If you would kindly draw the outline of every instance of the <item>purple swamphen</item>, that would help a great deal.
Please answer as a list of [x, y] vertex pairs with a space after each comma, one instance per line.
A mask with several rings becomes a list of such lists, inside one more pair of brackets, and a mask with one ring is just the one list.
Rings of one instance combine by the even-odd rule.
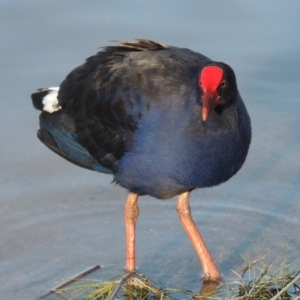
[[193, 189], [215, 186], [231, 178], [242, 166], [246, 158], [251, 139], [251, 125], [249, 116], [238, 91], [234, 72], [229, 66], [221, 62], [216, 62], [198, 53], [185, 49], [164, 45], [150, 40], [138, 39], [134, 42], [124, 42], [117, 45], [105, 47], [95, 55], [88, 58], [85, 63], [73, 70], [61, 84], [59, 88], [42, 88], [31, 95], [34, 107], [41, 110], [38, 137], [44, 144], [57, 154], [79, 166], [102, 173], [113, 174], [115, 182], [130, 191], [125, 207], [126, 243], [126, 269], [130, 271], [135, 270], [135, 225], [139, 213], [137, 202], [139, 196], [148, 195], [161, 199], [167, 199], [178, 195], [177, 210], [181, 222], [189, 237], [202, 265], [205, 278], [215, 280], [220, 279], [220, 274], [192, 218], [189, 203], [189, 194]]

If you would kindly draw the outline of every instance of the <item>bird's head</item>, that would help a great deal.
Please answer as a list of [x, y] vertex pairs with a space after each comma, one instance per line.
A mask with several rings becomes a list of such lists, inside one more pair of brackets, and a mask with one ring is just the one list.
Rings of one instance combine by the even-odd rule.
[[232, 104], [236, 99], [237, 93], [238, 95], [236, 80], [234, 72], [229, 66], [223, 63], [215, 62], [211, 62], [203, 67], [200, 73], [199, 80], [199, 87], [202, 92], [202, 96], [201, 100], [202, 104], [202, 118], [205, 122], [212, 110]]

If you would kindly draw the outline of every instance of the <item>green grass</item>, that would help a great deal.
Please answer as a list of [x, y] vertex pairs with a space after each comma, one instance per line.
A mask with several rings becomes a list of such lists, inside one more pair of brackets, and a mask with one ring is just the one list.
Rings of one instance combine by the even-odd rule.
[[245, 266], [237, 271], [233, 271], [233, 279], [220, 285], [216, 289], [207, 283], [203, 283], [202, 291], [205, 290], [209, 293], [205, 295], [200, 295], [191, 291], [167, 288], [161, 284], [156, 282], [137, 272], [128, 273], [108, 281], [103, 281], [87, 279], [81, 279], [76, 282], [76, 285], [67, 287], [53, 291], [59, 298], [69, 300], [102, 300], [106, 299], [147, 300], [203, 299], [220, 300], [293, 300], [300, 299], [300, 262], [289, 263], [284, 259], [285, 255], [281, 255], [276, 259], [270, 259], [262, 258], [255, 261], [251, 261], [245, 256], [244, 261]]

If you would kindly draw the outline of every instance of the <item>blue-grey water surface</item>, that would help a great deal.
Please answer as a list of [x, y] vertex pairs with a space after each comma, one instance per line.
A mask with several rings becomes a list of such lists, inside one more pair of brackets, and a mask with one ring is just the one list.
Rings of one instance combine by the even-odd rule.
[[[193, 191], [191, 198], [192, 213], [224, 277], [231, 276], [231, 271], [242, 263], [241, 253], [255, 257], [267, 247], [278, 254], [286, 244], [289, 260], [299, 258], [300, 202], [300, 106], [299, 96], [300, 70], [300, 2], [295, 0], [270, 2], [229, 0], [225, 1], [107, 1], [36, 1], [0, 0], [0, 105], [1, 109], [0, 226], [0, 299], [35, 299], [64, 280], [95, 264], [124, 266], [125, 257], [123, 215], [123, 207], [127, 194], [125, 190], [111, 183], [112, 177], [81, 169], [58, 157], [41, 144], [36, 137], [39, 113], [31, 106], [30, 95], [37, 87], [57, 86], [72, 69], [113, 40], [131, 40], [137, 36], [198, 51], [215, 60], [227, 62], [236, 72], [240, 92], [252, 118], [253, 138], [249, 155], [243, 168], [236, 176], [223, 185], [210, 189]], [[202, 272], [196, 256], [179, 222], [175, 209], [175, 200], [161, 201], [148, 197], [142, 197], [139, 202], [140, 210], [137, 232], [137, 264], [140, 271], [170, 287], [199, 289]]]

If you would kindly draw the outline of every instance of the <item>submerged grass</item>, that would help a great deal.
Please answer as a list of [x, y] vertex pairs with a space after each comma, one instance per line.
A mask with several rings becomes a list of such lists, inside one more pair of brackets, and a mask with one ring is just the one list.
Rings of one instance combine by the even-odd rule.
[[203, 282], [203, 286], [199, 294], [188, 290], [183, 290], [166, 288], [161, 284], [154, 281], [137, 272], [132, 272], [115, 278], [109, 281], [99, 281], [85, 280], [85, 283], [79, 284], [83, 279], [77, 282], [77, 285], [55, 290], [53, 292], [62, 299], [71, 300], [110, 300], [114, 299], [139, 300], [176, 300], [174, 299], [222, 300], [300, 300], [300, 261], [289, 263], [284, 259], [285, 255], [281, 255], [276, 259], [271, 260], [263, 258], [254, 261], [250, 261], [248, 257], [243, 257], [245, 264], [243, 268], [237, 271], [233, 271], [233, 279], [216, 288], [208, 282]]

